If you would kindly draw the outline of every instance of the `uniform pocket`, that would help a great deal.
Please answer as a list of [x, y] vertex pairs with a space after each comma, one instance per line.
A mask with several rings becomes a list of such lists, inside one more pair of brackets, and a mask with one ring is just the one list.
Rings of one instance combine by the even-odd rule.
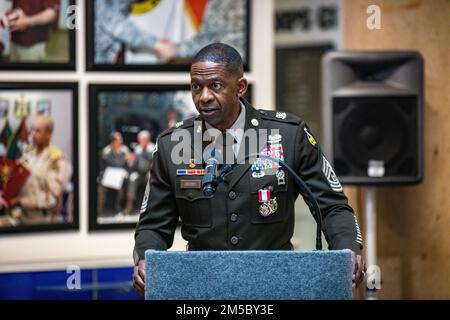
[[212, 210], [211, 203], [210, 199], [203, 195], [202, 189], [191, 189], [187, 188], [183, 189], [181, 187], [181, 180], [176, 182], [176, 190], [175, 195], [181, 218], [182, 222], [187, 226], [198, 227], [211, 227], [212, 223]]
[[[272, 223], [280, 222], [285, 220], [287, 216], [287, 184], [288, 182], [285, 174], [284, 184], [278, 184], [278, 178], [274, 175], [265, 175], [264, 177], [256, 178], [249, 174], [250, 177], [251, 203], [250, 207], [251, 211], [251, 222], [255, 224]], [[265, 203], [260, 202], [258, 196], [258, 190], [270, 190], [271, 203], [268, 201]], [[267, 214], [267, 212], [270, 208], [275, 209], [273, 213]]]

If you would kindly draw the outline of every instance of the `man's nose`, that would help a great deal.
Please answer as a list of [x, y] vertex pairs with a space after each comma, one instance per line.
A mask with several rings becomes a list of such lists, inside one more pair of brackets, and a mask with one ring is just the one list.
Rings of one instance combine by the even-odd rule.
[[208, 103], [209, 102], [213, 99], [213, 97], [209, 89], [209, 88], [206, 87], [202, 89], [200, 98], [200, 102], [204, 104]]

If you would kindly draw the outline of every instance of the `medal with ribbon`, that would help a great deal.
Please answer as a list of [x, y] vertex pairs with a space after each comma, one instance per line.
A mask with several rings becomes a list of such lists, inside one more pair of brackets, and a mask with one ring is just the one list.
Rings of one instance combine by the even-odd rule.
[[259, 213], [263, 216], [265, 217], [270, 215], [276, 212], [278, 208], [277, 200], [276, 197], [272, 199], [271, 196], [271, 191], [267, 189], [261, 189], [259, 190], [258, 191], [258, 201], [261, 203], [259, 209]]

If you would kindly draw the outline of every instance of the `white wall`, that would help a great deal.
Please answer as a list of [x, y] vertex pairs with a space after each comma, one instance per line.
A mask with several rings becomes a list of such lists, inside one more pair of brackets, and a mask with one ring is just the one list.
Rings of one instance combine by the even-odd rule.
[[[65, 268], [69, 265], [77, 265], [83, 268], [110, 266], [126, 266], [132, 264], [133, 230], [88, 233], [88, 145], [89, 137], [87, 119], [89, 111], [87, 89], [88, 83], [121, 83], [126, 84], [189, 83], [189, 73], [113, 73], [85, 72], [85, 32], [84, 1], [77, 1], [82, 6], [79, 11], [81, 20], [80, 27], [77, 33], [77, 71], [71, 72], [0, 72], [0, 81], [59, 81], [63, 82], [76, 81], [80, 83], [79, 104], [79, 132], [80, 222], [80, 229], [76, 231], [51, 232], [30, 234], [0, 235], [0, 272], [15, 272], [33, 270], [44, 270]], [[274, 73], [273, 52], [274, 48], [273, 31], [273, 0], [252, 0], [251, 32], [251, 72], [246, 75], [253, 87], [253, 104], [259, 108], [273, 109], [274, 105], [274, 90], [273, 83]], [[184, 250], [184, 244], [178, 233], [174, 249]]]

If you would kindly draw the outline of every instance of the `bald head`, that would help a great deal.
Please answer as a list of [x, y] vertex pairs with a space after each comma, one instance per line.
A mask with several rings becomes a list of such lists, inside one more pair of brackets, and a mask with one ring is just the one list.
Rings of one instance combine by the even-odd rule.
[[32, 136], [33, 142], [38, 148], [42, 150], [50, 144], [52, 134], [54, 127], [54, 123], [53, 119], [49, 116], [45, 115], [40, 115], [35, 118], [34, 124], [32, 128]]
[[54, 128], [54, 123], [53, 119], [49, 116], [45, 115], [40, 115], [36, 117], [35, 121], [35, 125], [36, 127], [40, 127], [52, 133]]
[[232, 47], [226, 44], [222, 43], [213, 43], [208, 45], [203, 48], [193, 57], [192, 64], [199, 62], [212, 62], [222, 64], [225, 66], [226, 71], [239, 77], [243, 77], [243, 62], [241, 57], [238, 51]]

